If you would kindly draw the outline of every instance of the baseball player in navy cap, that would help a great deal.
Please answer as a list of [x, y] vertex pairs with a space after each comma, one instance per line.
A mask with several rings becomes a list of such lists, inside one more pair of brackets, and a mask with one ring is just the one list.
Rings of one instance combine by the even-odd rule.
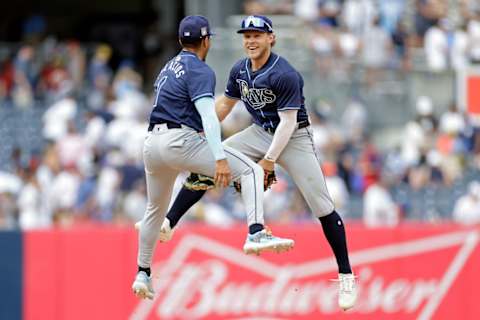
[[[303, 77], [286, 60], [271, 51], [275, 41], [272, 21], [265, 16], [253, 15], [245, 18], [237, 32], [243, 35], [243, 46], [247, 57], [238, 61], [231, 69], [229, 79], [223, 96], [216, 100], [216, 112], [221, 121], [230, 113], [238, 99], [242, 101], [254, 120], [252, 125], [227, 139], [223, 144], [241, 152], [262, 166], [265, 172], [273, 172], [276, 163], [283, 167], [292, 177], [315, 216], [319, 218], [324, 233], [335, 255], [339, 273], [339, 291], [338, 302], [340, 307], [345, 310], [354, 306], [357, 296], [355, 280], [349, 261], [346, 237], [343, 221], [335, 209], [327, 188], [314, 147], [312, 131], [304, 104], [303, 87]], [[175, 226], [183, 214], [202, 197], [208, 187], [200, 187], [209, 178], [192, 174], [187, 181], [191, 185], [204, 190], [194, 191], [184, 186], [174, 202], [161, 229], [160, 241], [168, 241], [172, 237]], [[247, 245], [243, 250], [250, 251]]]
[[183, 171], [189, 171], [213, 177], [216, 186], [227, 187], [231, 180], [242, 183], [242, 196], [249, 223], [260, 228], [255, 235], [256, 242], [248, 244], [257, 250], [287, 250], [293, 246], [293, 240], [275, 237], [263, 229], [263, 171], [261, 167], [243, 154], [229, 147], [222, 147], [219, 122], [215, 110], [214, 94], [215, 84], [215, 75], [212, 69], [204, 62], [209, 50], [211, 33], [209, 24], [206, 18], [201, 16], [187, 16], [181, 22], [179, 28], [179, 40], [183, 49], [162, 68], [154, 84], [156, 95], [143, 151], [147, 188], [148, 203], [144, 217], [141, 222], [139, 233], [138, 272], [132, 286], [134, 293], [139, 297], [152, 299], [154, 294], [150, 272], [150, 268], [158, 237], [171, 196], [172, 189], [177, 175]]

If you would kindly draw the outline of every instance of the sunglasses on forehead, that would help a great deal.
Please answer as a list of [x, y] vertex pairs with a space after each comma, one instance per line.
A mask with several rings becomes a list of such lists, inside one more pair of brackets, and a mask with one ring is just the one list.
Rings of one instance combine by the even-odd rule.
[[250, 16], [249, 16], [242, 21], [242, 28], [254, 27], [257, 28], [262, 28], [262, 29], [266, 27], [268, 28], [268, 31], [272, 32], [273, 30], [272, 26], [267, 22], [261, 18], [260, 17]]

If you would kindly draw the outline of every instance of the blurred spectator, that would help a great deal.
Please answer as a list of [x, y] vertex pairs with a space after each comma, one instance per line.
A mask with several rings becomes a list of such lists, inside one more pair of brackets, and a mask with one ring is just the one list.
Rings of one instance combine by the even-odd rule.
[[337, 148], [343, 144], [343, 135], [339, 128], [329, 121], [330, 109], [331, 109], [330, 105], [322, 101], [318, 101], [317, 112], [313, 112], [310, 116], [311, 122], [311, 129], [313, 133], [313, 139], [314, 145], [321, 159], [321, 160], [334, 158]]
[[480, 224], [480, 182], [474, 181], [469, 184], [468, 189], [468, 193], [458, 199], [455, 205], [453, 212], [453, 218], [455, 222], [462, 224], [469, 225], [476, 224]]
[[246, 15], [265, 14], [263, 15], [282, 14], [293, 14], [293, 0], [244, 0], [244, 12]]
[[381, 25], [389, 34], [393, 34], [396, 30], [399, 25], [400, 20], [405, 10], [406, 4], [406, 0], [378, 0], [379, 11], [379, 15], [381, 18]]
[[47, 139], [51, 140], [56, 141], [66, 135], [68, 131], [68, 122], [73, 121], [77, 113], [78, 105], [77, 101], [71, 96], [68, 95], [51, 105], [46, 111], [43, 116], [43, 120], [44, 124], [43, 129], [43, 136]]
[[440, 118], [439, 125], [439, 130], [445, 133], [455, 134], [459, 134], [465, 130], [466, 124], [463, 115], [459, 111], [455, 103], [451, 103], [448, 111], [442, 114]]
[[448, 59], [449, 47], [447, 31], [448, 31], [449, 23], [445, 18], [441, 20], [436, 20], [432, 25], [427, 31], [425, 35], [425, 51], [427, 62], [428, 67], [431, 71], [435, 72], [439, 72], [447, 70], [448, 65]]
[[102, 221], [109, 221], [113, 217], [117, 202], [117, 196], [119, 193], [121, 181], [121, 176], [118, 170], [116, 169], [125, 163], [124, 157], [120, 151], [116, 149], [114, 149], [107, 154], [105, 161], [99, 173], [97, 185], [96, 199], [98, 203], [100, 211], [98, 216], [94, 217], [94, 219]]
[[7, 230], [15, 228], [17, 224], [16, 221], [16, 210], [17, 212], [16, 204], [16, 200], [13, 194], [8, 192], [4, 192], [0, 190], [0, 230]]
[[84, 134], [85, 141], [88, 145], [91, 150], [101, 150], [103, 146], [105, 137], [106, 125], [104, 119], [99, 116], [92, 110], [87, 110], [85, 113], [85, 124], [86, 122]]
[[66, 44], [66, 55], [67, 57], [66, 66], [69, 76], [73, 83], [73, 87], [76, 93], [80, 92], [83, 87], [85, 78], [86, 68], [86, 58], [85, 53], [78, 41], [72, 40]]
[[88, 80], [90, 89], [87, 96], [87, 103], [90, 108], [94, 110], [101, 110], [106, 106], [107, 102], [109, 86], [113, 73], [109, 65], [109, 63], [112, 53], [112, 49], [107, 45], [103, 44], [98, 46], [95, 50], [94, 56], [90, 62], [88, 70]]
[[10, 97], [14, 84], [14, 67], [10, 59], [6, 58], [6, 59], [2, 61], [0, 59], [0, 103], [6, 100]]
[[367, 69], [367, 74], [366, 76], [367, 84], [372, 84], [376, 81], [382, 68], [385, 68], [389, 62], [389, 60], [391, 53], [393, 47], [391, 37], [380, 25], [380, 18], [378, 17], [373, 21], [373, 25], [365, 31], [361, 39], [361, 58], [364, 65]]
[[348, 208], [349, 194], [348, 190], [343, 179], [342, 179], [337, 175], [337, 171], [336, 164], [331, 162], [324, 162], [322, 165], [322, 170], [325, 177], [325, 180], [328, 191], [334, 203], [335, 208], [337, 210], [345, 215], [348, 215], [347, 208]]
[[71, 120], [67, 124], [67, 133], [63, 136], [57, 139], [57, 150], [59, 157], [61, 167], [78, 167], [80, 161], [81, 161], [86, 157], [90, 157], [91, 150], [89, 148], [88, 143], [85, 139], [77, 130], [75, 125]]
[[318, 15], [318, 11], [317, 8], [318, 4], [318, 0], [297, 0], [295, 1], [294, 2], [294, 12], [295, 16], [299, 17], [306, 22], [311, 23], [315, 21]]
[[36, 84], [38, 73], [33, 61], [34, 55], [34, 47], [26, 45], [20, 49], [14, 62], [14, 83], [12, 97], [15, 105], [21, 108], [30, 107], [32, 104], [34, 96], [34, 88]]
[[343, 22], [349, 31], [350, 31], [355, 35], [360, 37], [374, 24], [374, 20], [378, 17], [378, 11], [373, 0], [346, 0], [343, 5], [342, 16]]
[[469, 65], [470, 61], [469, 52], [470, 45], [469, 41], [469, 37], [466, 31], [466, 24], [464, 24], [460, 27], [453, 31], [452, 37], [453, 37], [451, 46], [450, 55], [451, 67], [457, 71], [461, 71], [465, 69]]
[[401, 68], [407, 71], [411, 69], [410, 52], [410, 35], [408, 31], [404, 20], [398, 20], [398, 24], [392, 34], [392, 42], [397, 58], [399, 60]]
[[39, 88], [42, 92], [46, 99], [46, 101], [53, 101], [57, 100], [65, 95], [69, 91], [73, 89], [73, 84], [71, 80], [68, 72], [65, 66], [61, 53], [57, 50], [52, 56], [48, 58], [48, 62], [44, 66], [40, 73], [40, 77]]
[[71, 166], [65, 168], [61, 171], [53, 179], [49, 191], [49, 201], [53, 215], [54, 222], [61, 224], [66, 223], [70, 223], [76, 202], [79, 187], [81, 180], [79, 173], [75, 167]]
[[349, 140], [354, 141], [361, 137], [363, 137], [366, 132], [367, 128], [367, 119], [368, 115], [365, 107], [362, 103], [359, 98], [353, 97], [347, 106], [342, 115], [342, 123], [343, 129], [346, 133], [346, 138]]
[[35, 168], [30, 169], [26, 169], [24, 173], [24, 184], [19, 194], [17, 203], [19, 208], [19, 224], [21, 228], [25, 230], [30, 229], [44, 228], [50, 226], [50, 217], [46, 211], [45, 213], [42, 203], [43, 199], [39, 183], [36, 176]]
[[339, 27], [340, 23], [339, 19], [342, 8], [341, 0], [319, 0], [318, 3], [319, 16], [318, 17], [318, 23], [320, 26], [324, 26], [328, 28], [334, 28]]
[[228, 213], [226, 204], [222, 205], [222, 192], [219, 188], [215, 188], [206, 193], [203, 201], [199, 205], [196, 211], [197, 217], [208, 224], [216, 226], [227, 226], [231, 225], [234, 221], [232, 217]]
[[421, 40], [425, 35], [428, 29], [437, 24], [440, 19], [445, 17], [447, 12], [446, 0], [416, 0], [415, 26], [415, 31], [418, 38], [417, 42], [421, 43]]
[[358, 176], [359, 180], [358, 184], [359, 191], [363, 192], [369, 188], [373, 184], [377, 182], [381, 173], [381, 159], [379, 154], [376, 148], [370, 140], [368, 136], [365, 136], [361, 142], [361, 149], [358, 160]]
[[396, 145], [393, 149], [388, 152], [385, 157], [383, 170], [385, 174], [392, 178], [392, 182], [399, 183], [404, 180], [406, 172], [407, 174], [408, 165], [403, 158], [402, 155], [400, 146]]
[[477, 13], [476, 17], [471, 19], [468, 23], [467, 29], [469, 38], [470, 48], [470, 58], [471, 62], [478, 64], [480, 61], [480, 11], [478, 11], [479, 13]]
[[420, 157], [423, 151], [428, 149], [433, 142], [433, 135], [436, 133], [437, 121], [433, 114], [433, 103], [429, 97], [421, 96], [417, 98], [416, 106], [417, 116], [414, 121], [410, 121], [406, 124], [402, 141], [402, 157], [407, 165], [415, 165], [419, 163]]
[[140, 74], [135, 71], [133, 62], [129, 60], [125, 60], [120, 63], [118, 70], [117, 70], [113, 79], [113, 91], [117, 99], [121, 99], [132, 92], [140, 92], [142, 85], [143, 80]]
[[464, 156], [466, 156], [467, 148], [462, 134], [466, 127], [466, 124], [463, 115], [458, 112], [455, 104], [451, 104], [449, 111], [443, 114], [440, 121], [440, 133], [437, 139], [436, 148], [443, 158], [442, 165], [445, 180], [447, 184], [453, 183], [453, 181], [461, 176], [463, 169]]
[[132, 222], [140, 221], [143, 217], [146, 209], [147, 200], [146, 193], [146, 187], [144, 179], [137, 181], [132, 189], [126, 196], [124, 202], [124, 209], [126, 217]]
[[392, 198], [387, 187], [386, 177], [382, 177], [380, 180], [370, 186], [366, 191], [364, 197], [363, 220], [364, 224], [368, 227], [394, 227], [398, 225], [400, 221], [399, 210]]
[[289, 191], [289, 177], [282, 170], [276, 169], [277, 173], [277, 183], [273, 184], [271, 188], [265, 192], [265, 200], [264, 202], [265, 216], [273, 220], [278, 220], [281, 216], [285, 214], [284, 211], [288, 211], [288, 209], [291, 204], [291, 194]]

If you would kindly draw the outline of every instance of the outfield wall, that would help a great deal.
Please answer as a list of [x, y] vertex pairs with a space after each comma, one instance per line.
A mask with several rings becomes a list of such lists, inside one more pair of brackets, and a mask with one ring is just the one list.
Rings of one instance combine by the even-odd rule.
[[0, 319], [42, 319], [56, 320], [97, 319], [338, 319], [409, 319], [480, 319], [480, 307], [476, 298], [476, 289], [480, 284], [478, 273], [480, 269], [479, 228], [463, 228], [456, 226], [407, 225], [394, 229], [366, 229], [359, 225], [349, 225], [348, 230], [351, 259], [360, 283], [360, 295], [357, 307], [346, 313], [339, 311], [336, 305], [336, 283], [328, 280], [336, 276], [336, 267], [320, 227], [316, 225], [272, 226], [276, 234], [296, 239], [296, 247], [290, 252], [282, 254], [270, 253], [259, 256], [247, 256], [240, 251], [245, 235], [245, 226], [221, 229], [198, 225], [179, 227], [172, 242], [158, 245], [153, 271], [156, 293], [154, 301], [139, 301], [132, 295], [130, 288], [136, 269], [135, 263], [137, 240], [135, 230], [128, 228], [98, 227], [83, 227], [67, 230], [32, 231], [23, 233], [0, 233], [0, 244], [2, 255], [0, 266]]

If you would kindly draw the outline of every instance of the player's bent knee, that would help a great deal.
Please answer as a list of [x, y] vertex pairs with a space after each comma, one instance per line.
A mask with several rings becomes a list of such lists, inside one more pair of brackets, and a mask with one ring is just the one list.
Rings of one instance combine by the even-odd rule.
[[256, 179], [263, 179], [263, 168], [259, 165], [255, 163], [252, 162], [252, 163], [248, 165], [242, 173], [242, 176], [248, 176], [253, 174]]
[[259, 179], [263, 180], [264, 172], [263, 168], [259, 165], [255, 163], [256, 164], [254, 164], [252, 169], [256, 177], [261, 178]]

